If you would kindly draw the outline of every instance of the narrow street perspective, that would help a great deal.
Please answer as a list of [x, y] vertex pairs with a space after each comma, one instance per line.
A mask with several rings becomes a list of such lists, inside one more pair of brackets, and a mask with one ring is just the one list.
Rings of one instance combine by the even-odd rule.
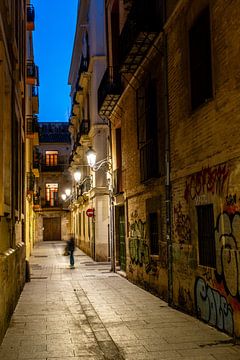
[[31, 267], [31, 282], [26, 284], [13, 316], [8, 330], [0, 348], [0, 360], [82, 360], [121, 359], [144, 360], [149, 359], [164, 360], [240, 360], [240, 346], [235, 345], [230, 337], [205, 324], [194, 318], [168, 307], [167, 303], [136, 286], [117, 274], [111, 273], [109, 264], [95, 262], [78, 249], [75, 253], [75, 269], [69, 269], [69, 257], [63, 256], [64, 244], [60, 242], [43, 242], [36, 246], [30, 259]]
[[0, 0], [0, 360], [132, 359], [240, 360], [240, 84], [240, 0]]

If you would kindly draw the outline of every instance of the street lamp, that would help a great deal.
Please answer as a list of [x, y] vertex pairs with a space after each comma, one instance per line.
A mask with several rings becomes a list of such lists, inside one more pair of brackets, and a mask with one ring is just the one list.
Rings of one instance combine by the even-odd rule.
[[74, 171], [74, 179], [77, 183], [80, 182], [81, 178], [81, 172], [80, 171], [76, 171], [75, 173]]
[[71, 191], [71, 189], [67, 188], [63, 194], [61, 194], [61, 197], [64, 202], [69, 199], [70, 199]]
[[104, 159], [100, 161], [96, 162], [96, 152], [91, 148], [90, 147], [86, 153], [88, 164], [93, 171], [96, 172], [103, 166], [107, 166], [107, 172], [109, 176], [108, 178], [109, 200], [109, 211], [110, 209], [109, 218], [109, 225], [110, 231], [109, 236], [110, 240], [111, 258], [111, 271], [115, 272], [116, 270], [116, 259], [115, 248], [114, 227], [114, 201], [112, 183], [112, 166], [111, 161], [107, 160], [109, 159]]
[[67, 188], [66, 190], [65, 188], [65, 193], [68, 198], [71, 194], [71, 189]]
[[65, 193], [61, 195], [62, 200], [65, 201], [67, 197], [67, 195]]

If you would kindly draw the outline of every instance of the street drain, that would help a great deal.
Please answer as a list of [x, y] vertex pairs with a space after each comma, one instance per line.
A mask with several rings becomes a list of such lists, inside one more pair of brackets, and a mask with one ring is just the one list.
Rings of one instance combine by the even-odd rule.
[[34, 255], [35, 258], [44, 258], [48, 257], [48, 255]]
[[45, 276], [39, 277], [33, 276], [35, 277], [31, 277], [31, 280], [37, 280], [41, 279], [39, 280], [43, 279], [47, 279], [49, 277], [43, 277]]

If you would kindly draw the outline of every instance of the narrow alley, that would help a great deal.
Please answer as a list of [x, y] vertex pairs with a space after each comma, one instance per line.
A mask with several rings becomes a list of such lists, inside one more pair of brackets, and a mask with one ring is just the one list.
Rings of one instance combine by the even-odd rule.
[[26, 283], [23, 291], [0, 349], [0, 360], [38, 360], [129, 359], [164, 359], [171, 360], [175, 359], [194, 360], [240, 360], [240, 346], [234, 345], [231, 338], [215, 329], [192, 317], [170, 308], [165, 302], [136, 286], [118, 274], [110, 272], [109, 263], [96, 263], [79, 249], [75, 250], [75, 269], [69, 269], [69, 256], [63, 256], [64, 248], [64, 242], [40, 242], [36, 246], [30, 259], [31, 269], [31, 281]]

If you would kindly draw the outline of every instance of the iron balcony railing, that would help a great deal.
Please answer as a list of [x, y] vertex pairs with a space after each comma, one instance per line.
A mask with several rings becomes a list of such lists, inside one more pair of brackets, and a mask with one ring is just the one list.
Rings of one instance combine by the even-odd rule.
[[38, 90], [38, 86], [32, 86], [32, 110], [34, 114], [38, 114], [39, 112], [39, 105]]
[[26, 118], [26, 136], [29, 138], [34, 137], [34, 133], [38, 133], [39, 132], [39, 128], [38, 119], [36, 115], [28, 115]]
[[86, 72], [87, 72], [89, 63], [89, 59], [88, 57], [84, 57], [83, 54], [81, 58], [80, 69], [80, 74]]
[[33, 203], [35, 207], [39, 207], [40, 206], [41, 198], [39, 193], [34, 193], [33, 196]]
[[144, 182], [153, 178], [155, 178], [159, 177], [158, 153], [157, 148], [157, 142], [152, 139], [148, 141], [140, 148], [140, 166], [141, 182]]
[[35, 177], [32, 171], [31, 172], [27, 172], [27, 194], [33, 194], [34, 191]]
[[50, 165], [45, 163], [41, 163], [41, 172], [63, 172], [65, 170], [66, 166], [66, 164], [62, 164]]
[[38, 97], [39, 93], [38, 88], [38, 86], [32, 86], [32, 97]]
[[28, 4], [27, 7], [27, 30], [30, 31], [34, 30], [35, 14], [34, 6], [32, 4]]
[[86, 177], [84, 180], [84, 182], [80, 185], [78, 193], [78, 196], [82, 196], [83, 195], [91, 190], [91, 184], [92, 186], [91, 179], [90, 177]]
[[35, 65], [33, 61], [28, 61], [27, 64], [27, 78], [26, 80], [28, 85], [39, 85], [39, 71], [38, 66]]
[[55, 207], [59, 207], [60, 203], [59, 204], [59, 200], [51, 199], [53, 200], [46, 200], [42, 207], [45, 208]]
[[80, 136], [84, 135], [88, 135], [90, 128], [90, 123], [89, 119], [83, 119], [80, 126]]
[[123, 89], [121, 79], [121, 75], [118, 68], [116, 67], [108, 67], [105, 72], [98, 89], [98, 109], [100, 116], [110, 116], [112, 112], [122, 93]]
[[120, 56], [121, 72], [134, 72], [137, 68], [145, 56], [150, 47], [153, 43], [157, 35], [159, 34], [163, 27], [163, 0], [135, 0], [120, 35]]
[[36, 169], [40, 169], [41, 154], [39, 150], [37, 149], [39, 148], [34, 147], [33, 154], [33, 168]]

